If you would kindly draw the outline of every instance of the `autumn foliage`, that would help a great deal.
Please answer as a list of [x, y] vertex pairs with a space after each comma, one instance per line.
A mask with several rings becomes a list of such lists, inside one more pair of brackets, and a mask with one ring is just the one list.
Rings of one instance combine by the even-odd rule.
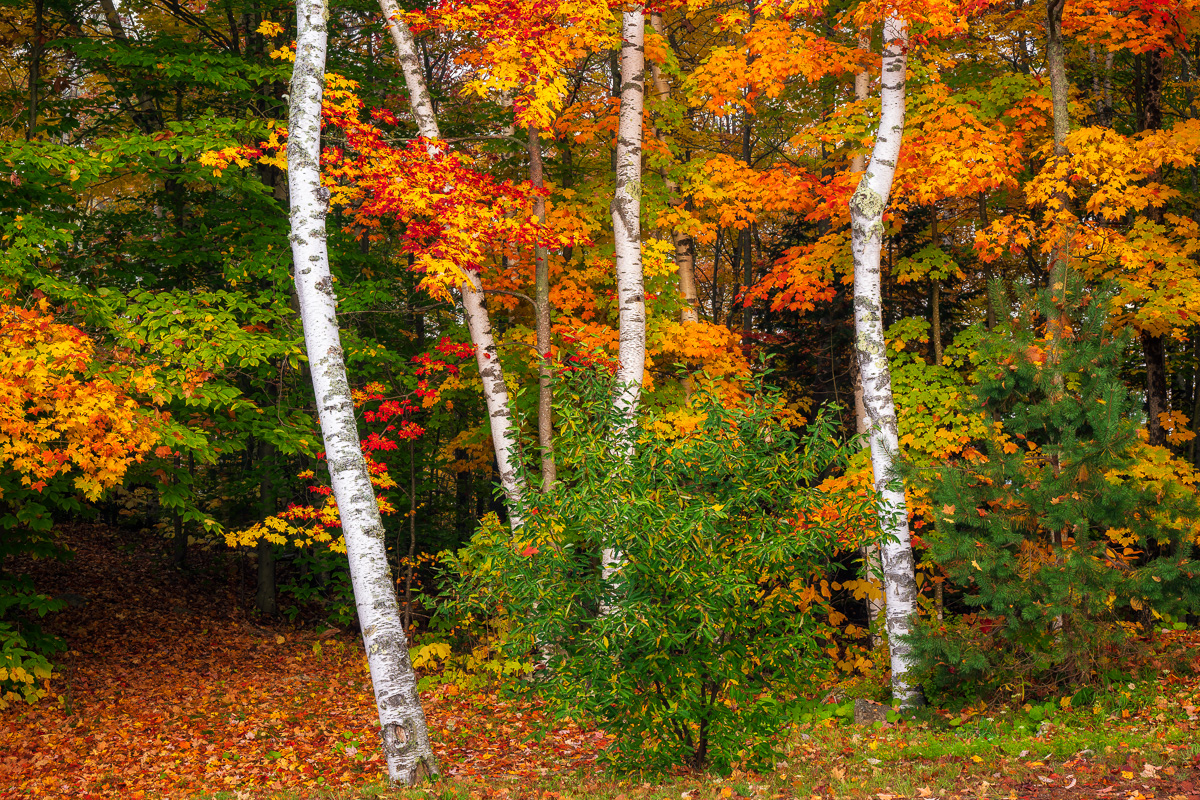
[[[881, 23], [902, 15], [910, 37], [902, 142], [889, 202], [878, 225], [886, 361], [913, 544], [923, 677], [930, 700], [979, 705], [1103, 685], [1163, 630], [1195, 624], [1196, 471], [1200, 466], [1200, 107], [1196, 102], [1200, 7], [1196, 0], [1070, 0], [1062, 12], [1065, 88], [1051, 74], [1047, 5], [1002, 0], [664, 2], [647, 6], [640, 180], [646, 354], [635, 453], [615, 459], [606, 408], [621, 337], [611, 215], [618, 147], [622, 4], [603, 0], [439, 0], [386, 20], [375, 6], [331, 4], [319, 164], [337, 324], [392, 579], [401, 590], [420, 671], [443, 670], [424, 690], [444, 768], [486, 776], [593, 765], [599, 746], [625, 764], [770, 765], [793, 724], [816, 736], [834, 715], [809, 696], [834, 688], [884, 700], [888, 661], [877, 618], [882, 585], [869, 564], [880, 535], [862, 416], [849, 205], [879, 135]], [[186, 793], [359, 783], [377, 767], [362, 709], [370, 704], [354, 642], [354, 605], [319, 427], [289, 253], [287, 155], [295, 8], [283, 0], [105, 4], [102, 14], [40, 0], [12, 0], [0, 32], [0, 635], [0, 704], [17, 732], [0, 742], [0, 784], [32, 793]], [[441, 135], [419, 136], [388, 22], [409, 26]], [[494, 732], [480, 732], [477, 707], [500, 707], [499, 683], [555, 660], [544, 696], [509, 706]], [[607, 532], [623, 536], [629, 594], [610, 596], [596, 565]], [[495, 433], [525, 442], [511, 456], [529, 496], [506, 496]], [[514, 743], [553, 710], [572, 717], [538, 746]], [[76, 563], [48, 564], [68, 544], [126, 582]], [[859, 792], [826, 776], [803, 796]], [[538, 480], [546, 453], [558, 460], [558, 483]], [[509, 418], [484, 399], [487, 390], [507, 392]], [[221, 591], [199, 592], [200, 575], [224, 574]], [[178, 653], [154, 642], [149, 626], [182, 643]], [[67, 606], [70, 591], [97, 597], [96, 606]], [[467, 325], [464, 283], [482, 310]], [[103, 549], [73, 527], [88, 520]], [[558, 408], [539, 418], [543, 388]], [[528, 437], [544, 421], [550, 444]]]
[[12, 503], [23, 489], [41, 493], [51, 482], [64, 483], [93, 501], [106, 490], [120, 484], [131, 464], [141, 461], [157, 440], [155, 414], [146, 410], [136, 396], [148, 396], [156, 386], [151, 368], [130, 369], [116, 362], [105, 368], [91, 339], [77, 327], [57, 322], [44, 299], [31, 309], [0, 304], [0, 397], [0, 475], [4, 475], [5, 499]]

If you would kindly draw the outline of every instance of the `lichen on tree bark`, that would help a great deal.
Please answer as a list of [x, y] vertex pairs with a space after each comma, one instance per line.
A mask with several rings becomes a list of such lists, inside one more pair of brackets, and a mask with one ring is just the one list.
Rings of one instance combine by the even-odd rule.
[[893, 696], [904, 708], [920, 704], [921, 695], [910, 679], [910, 646], [907, 641], [916, 612], [915, 567], [909, 532], [904, 488], [894, 467], [899, 454], [899, 435], [884, 335], [881, 298], [881, 247], [885, 232], [883, 218], [900, 151], [904, 123], [907, 34], [905, 21], [893, 15], [885, 20], [884, 33], [880, 126], [869, 166], [849, 203], [855, 291], [855, 343], [877, 498], [877, 511], [882, 537], [880, 552], [886, 603], [885, 616], [892, 671]]
[[[297, 0], [297, 44], [295, 65], [290, 90], [288, 160], [291, 237], [296, 290], [333, 493], [338, 505], [353, 589], [381, 727], [382, 742], [390, 780], [409, 785], [437, 772], [420, 701], [383, 540], [383, 525], [359, 439], [336, 316], [336, 302], [326, 243], [325, 221], [327, 192], [321, 185], [319, 165], [321, 110], [327, 37], [325, 0]], [[394, 734], [399, 729], [405, 731], [403, 738]]]

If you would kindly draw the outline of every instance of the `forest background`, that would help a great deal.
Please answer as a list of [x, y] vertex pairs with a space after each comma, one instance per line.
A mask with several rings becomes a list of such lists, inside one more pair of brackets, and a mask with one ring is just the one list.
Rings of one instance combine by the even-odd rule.
[[[879, 533], [869, 454], [854, 435], [869, 430], [855, 348], [850, 202], [877, 132], [883, 18], [908, 18], [907, 122], [881, 238], [882, 312], [903, 463], [907, 494], [920, 624], [913, 646], [928, 695], [1105, 681], [1131, 631], [1186, 624], [1197, 611], [1193, 560], [1200, 381], [1197, 174], [1200, 125], [1193, 68], [1199, 23], [1189, 2], [798, 4], [681, 3], [646, 10], [639, 237], [645, 285], [645, 365], [636, 452], [723, 441], [700, 505], [720, 517], [722, 486], [756, 498], [709, 534], [730, 559], [748, 553], [745, 532], [782, 489], [765, 454], [711, 432], [725, 408], [784, 436], [840, 445], [813, 473], [789, 473], [811, 503], [776, 540], [820, 526], [822, 544], [788, 556], [787, 569], [746, 579], [812, 621], [821, 661], [844, 675], [879, 674], [880, 576], [870, 570]], [[353, 599], [336, 529], [292, 275], [285, 148], [296, 14], [289, 4], [12, 2], [3, 22], [2, 361], [0, 628], [5, 703], [53, 699], [55, 641], [37, 622], [67, 602], [41, 593], [23, 568], [30, 556], [62, 555], [55, 523], [83, 518], [156, 531], [178, 568], [200, 549], [238, 558], [260, 614], [354, 625]], [[668, 487], [658, 474], [603, 492], [584, 455], [603, 465], [613, 439], [587, 442], [578, 431], [619, 431], [582, 375], [604, 375], [625, 363], [611, 205], [620, 190], [621, 7], [519, 0], [403, 9], [444, 150], [434, 153], [379, 7], [350, 3], [331, 8], [322, 161], [341, 339], [407, 625], [431, 633], [417, 660], [430, 665], [457, 651], [512, 671], [502, 650], [527, 567], [545, 544], [519, 532], [539, 487], [552, 511], [555, 481], [605, 499], [692, 492], [704, 468]], [[597, 580], [608, 559], [584, 530]], [[435, 562], [461, 580], [437, 588]], [[1056, 40], [1065, 77], [1052, 92]], [[530, 614], [562, 598], [525, 598]], [[579, 602], [595, 617], [605, 602], [590, 595]]]

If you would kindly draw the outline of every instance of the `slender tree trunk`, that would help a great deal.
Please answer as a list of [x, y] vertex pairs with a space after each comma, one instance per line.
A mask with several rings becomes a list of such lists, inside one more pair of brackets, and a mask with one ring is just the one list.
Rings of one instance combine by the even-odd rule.
[[719, 267], [724, 241], [724, 227], [718, 227], [714, 247], [713, 266], [711, 275], [710, 296], [710, 302], [712, 315], [711, 319], [714, 324], [720, 324], [722, 310], [719, 303], [718, 286]]
[[510, 526], [515, 529], [523, 525], [523, 520], [516, 510], [524, 494], [524, 484], [518, 470], [518, 443], [506, 385], [479, 275], [471, 271], [460, 288], [469, 332], [476, 354], [476, 359], [483, 386], [484, 397], [490, 421], [498, 478], [507, 499], [506, 509], [509, 515]]
[[324, 80], [328, 10], [323, 0], [297, 0], [297, 51], [290, 91], [289, 138], [287, 150], [291, 214], [291, 238], [296, 287], [314, 390], [333, 492], [339, 509], [355, 599], [376, 700], [389, 779], [411, 785], [437, 772], [388, 562], [381, 516], [360, 445], [336, 315], [336, 299], [328, 259], [325, 218], [329, 191], [321, 186], [319, 169], [321, 106]]
[[1165, 351], [1163, 337], [1155, 335], [1143, 330], [1139, 332], [1146, 366], [1148, 433], [1148, 440], [1151, 445], [1166, 446], [1166, 432], [1162, 424], [1160, 416], [1169, 412]]
[[943, 352], [941, 314], [940, 281], [934, 278], [931, 284], [931, 341], [934, 366], [940, 366], [942, 362]]
[[[620, 418], [620, 429], [614, 433], [614, 446], [632, 453], [645, 365], [646, 324], [640, 236], [641, 159], [644, 98], [644, 12], [640, 6], [623, 12], [620, 66], [620, 107], [617, 136], [616, 163], [616, 184], [611, 209], [614, 232], [619, 328], [619, 356], [614, 407]], [[601, 565], [605, 583], [613, 584], [622, 559], [621, 552], [610, 543], [603, 547]]]
[[[994, 277], [990, 266], [986, 266], [985, 279], [986, 311], [985, 324], [988, 331], [992, 331], [997, 324], [995, 304], [992, 290]], [[982, 191], [978, 197], [979, 219], [980, 226], [985, 229], [990, 226], [988, 215], [987, 197]]]
[[879, 498], [878, 515], [884, 538], [880, 551], [886, 598], [886, 620], [891, 658], [893, 696], [904, 708], [921, 704], [920, 690], [910, 681], [911, 647], [905, 639], [911, 633], [916, 611], [915, 567], [909, 532], [904, 488], [895, 472], [895, 460], [899, 452], [898, 427], [884, 336], [881, 294], [881, 258], [883, 219], [899, 155], [904, 125], [907, 39], [906, 21], [890, 15], [884, 23], [882, 73], [882, 96], [880, 124], [870, 164], [850, 202], [854, 266], [856, 346], [867, 418], [876, 490]]
[[[855, 74], [855, 99], [859, 102], [867, 100], [869, 95], [869, 86], [870, 76], [869, 71], [865, 70]], [[862, 152], [857, 152], [852, 159], [850, 168], [851, 172], [858, 173], [863, 172], [866, 167], [866, 158]], [[860, 36], [856, 48], [861, 51], [866, 51], [870, 49], [870, 38], [866, 36]]]
[[[1200, 337], [1194, 337], [1195, 368], [1193, 374], [1193, 389], [1192, 414], [1193, 428], [1200, 419]], [[1200, 436], [1190, 440], [1190, 459], [1194, 467], [1200, 468]]]
[[410, 469], [409, 492], [410, 507], [408, 517], [409, 525], [409, 543], [405, 573], [405, 584], [403, 622], [406, 633], [411, 628], [412, 612], [412, 595], [416, 541], [417, 490], [414, 440], [410, 438], [409, 443]]
[[[931, 334], [933, 357], [933, 365], [941, 366], [944, 352], [943, 347], [941, 315], [940, 280], [934, 278], [931, 285]], [[938, 580], [935, 584], [935, 608], [936, 618], [940, 623], [944, 618], [944, 581], [940, 580], [940, 575]], [[932, 233], [933, 245], [938, 246], [937, 225], [937, 210], [935, 206]]]
[[[150, 133], [163, 129], [163, 121], [162, 116], [152, 96], [139, 91], [130, 103], [133, 121], [143, 133]], [[123, 43], [128, 42], [128, 37], [118, 14], [114, 0], [100, 0], [101, 8], [110, 31], [114, 38]], [[115, 89], [116, 84], [110, 79]]]
[[[861, 548], [865, 578], [877, 589], [877, 594], [868, 595], [866, 601], [871, 633], [872, 646], [877, 647], [883, 642], [876, 625], [886, 609], [883, 588], [878, 577], [881, 573], [879, 544], [870, 542]], [[853, 382], [856, 433], [865, 437], [870, 428], [864, 403], [862, 379], [856, 350], [851, 366]], [[855, 75], [855, 99], [860, 102], [868, 99], [870, 74], [864, 70]], [[853, 156], [850, 167], [851, 173], [863, 173], [866, 168], [866, 157], [860, 152]], [[863, 36], [858, 39], [857, 48], [863, 51], [870, 49], [870, 38]]]
[[[746, 227], [739, 232], [739, 247], [742, 264], [742, 291], [744, 297], [749, 291], [753, 281], [753, 266], [752, 233], [750, 223], [747, 223]], [[743, 304], [741, 324], [741, 345], [746, 359], [750, 358], [750, 343], [752, 331], [752, 310], [743, 297]], [[752, 125], [749, 111], [744, 111], [741, 135], [742, 143], [741, 156], [743, 162], [749, 169], [752, 157], [751, 144]], [[753, 26], [754, 14], [751, 10], [751, 27]]]
[[[1139, 333], [1146, 365], [1146, 390], [1147, 394], [1148, 438], [1150, 445], [1166, 446], [1166, 433], [1159, 416], [1170, 411], [1167, 382], [1165, 349], [1163, 337], [1143, 330]], [[1145, 55], [1146, 65], [1143, 96], [1143, 114], [1138, 127], [1143, 131], [1156, 131], [1161, 129], [1163, 120], [1162, 97], [1165, 62], [1162, 51], [1151, 51]], [[1162, 223], [1162, 208], [1148, 210], [1151, 217], [1157, 223]]]
[[43, 49], [44, 21], [44, 0], [34, 0], [34, 21], [31, 45], [31, 56], [28, 81], [29, 89], [29, 102], [27, 128], [25, 137], [27, 141], [34, 138], [36, 131], [39, 103], [41, 61]]
[[[553, 449], [552, 388], [551, 328], [552, 324], [550, 298], [549, 266], [546, 249], [539, 244], [535, 248], [535, 289], [536, 341], [539, 363], [538, 432], [541, 455], [542, 491], [550, 491], [556, 480], [556, 469]], [[530, 126], [528, 142], [530, 181], [534, 187], [540, 189], [544, 187], [544, 170], [539, 129]], [[539, 225], [544, 224], [546, 215], [544, 198], [538, 196], [534, 202], [534, 213]]]
[[[277, 609], [276, 586], [276, 568], [273, 545], [264, 538], [259, 540], [256, 546], [257, 554], [257, 579], [256, 606], [259, 612], [268, 616], [275, 616]], [[267, 442], [261, 442], [259, 448], [259, 457], [261, 473], [260, 482], [260, 514], [265, 519], [275, 514], [276, 507], [275, 481], [273, 473], [274, 463], [274, 446]]]
[[[472, 472], [459, 468], [456, 472], [455, 499], [455, 530], [460, 542], [464, 542], [469, 537], [472, 523], [471, 514], [472, 487], [474, 482]], [[457, 447], [454, 452], [455, 462], [460, 463], [466, 459], [466, 450]]]
[[[470, 271], [460, 286], [465, 315], [482, 381], [484, 397], [490, 420], [492, 437], [501, 484], [506, 495], [510, 524], [514, 529], [522, 524], [522, 519], [516, 510], [524, 494], [524, 485], [518, 470], [516, 428], [509, 405], [507, 388], [479, 275]], [[409, 93], [410, 106], [421, 136], [434, 142], [441, 138], [436, 115], [427, 86], [424, 69], [412, 35], [394, 0], [378, 0], [397, 52]], [[430, 144], [431, 152], [435, 152], [440, 145]]]
[[1112, 81], [1114, 62], [1114, 53], [1110, 51], [1107, 54], [1105, 60], [1105, 71], [1103, 100], [1104, 104], [1104, 109], [1102, 121], [1105, 126], [1111, 126], [1113, 114]]
[[[941, 366], [943, 353], [943, 345], [941, 315], [940, 281], [936, 278], [932, 278], [930, 299], [931, 309], [931, 339], [933, 362], [934, 366]], [[933, 210], [934, 215], [931, 233], [931, 242], [935, 247], [939, 246], [937, 218], [938, 210], [936, 205]]]
[[[673, 246], [680, 295], [684, 302], [681, 312], [681, 322], [699, 322], [699, 303], [696, 287], [694, 269], [694, 244], [691, 236], [673, 226], [670, 233]], [[659, 64], [651, 61], [650, 68], [656, 101], [660, 103], [668, 102], [670, 95], [670, 86]], [[661, 173], [669, 203], [673, 205], [681, 202], [678, 185], [670, 175], [669, 167], [664, 164]], [[661, 14], [653, 11], [650, 16], [651, 28], [662, 37], [664, 32]], [[663, 134], [655, 126], [655, 136], [661, 140]]]
[[[1053, 154], [1056, 159], [1066, 158], [1068, 154], [1066, 141], [1070, 131], [1069, 107], [1069, 92], [1065, 64], [1065, 45], [1062, 38], [1062, 15], [1066, 0], [1047, 0], [1047, 61], [1050, 80], [1053, 115]], [[1054, 310], [1048, 323], [1049, 347], [1047, 366], [1055, 371], [1051, 378], [1055, 387], [1062, 387], [1061, 371], [1056, 368], [1060, 357], [1061, 344], [1068, 323], [1066, 313], [1066, 293], [1069, 262], [1070, 232], [1063, 226], [1052, 246], [1049, 281]], [[1065, 191], [1058, 191], [1054, 197], [1056, 207], [1051, 214], [1065, 215], [1069, 207], [1069, 198]]]

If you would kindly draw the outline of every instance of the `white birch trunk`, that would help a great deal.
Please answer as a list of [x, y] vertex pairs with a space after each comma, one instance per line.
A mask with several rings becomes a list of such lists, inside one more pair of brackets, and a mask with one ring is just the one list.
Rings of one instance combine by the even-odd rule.
[[336, 316], [336, 302], [328, 258], [325, 221], [328, 191], [319, 184], [320, 124], [327, 36], [325, 0], [297, 0], [297, 53], [290, 91], [288, 158], [291, 236], [296, 288], [333, 493], [339, 508], [356, 604], [375, 695], [389, 777], [399, 783], [412, 784], [437, 772], [412, 666], [386, 554], [383, 524], [360, 445]]
[[[617, 135], [615, 192], [611, 207], [614, 232], [616, 283], [619, 324], [619, 350], [614, 409], [620, 417], [614, 437], [614, 447], [630, 454], [634, 445], [636, 420], [645, 368], [646, 322], [640, 236], [641, 162], [642, 127], [644, 104], [644, 11], [639, 7], [622, 13], [622, 25], [620, 106]], [[619, 549], [610, 543], [602, 548], [602, 574], [606, 583], [613, 586], [623, 558]]]
[[[862, 549], [864, 576], [879, 593], [867, 596], [866, 602], [870, 624], [872, 647], [878, 647], [883, 640], [878, 630], [877, 623], [884, 611], [884, 597], [879, 578], [880, 570], [880, 560], [879, 543], [867, 543]], [[854, 378], [854, 397], [856, 432], [860, 435], [866, 434], [869, 428], [866, 411], [863, 401], [863, 393], [861, 375], [856, 363], [853, 370]], [[856, 74], [854, 86], [856, 100], [860, 102], [867, 99], [869, 88], [869, 73], [865, 70]], [[850, 168], [853, 173], [863, 172], [866, 167], [866, 158], [859, 152], [853, 157]], [[857, 46], [859, 50], [866, 51], [870, 46], [870, 37], [860, 36]]]
[[440, 139], [436, 117], [424, 75], [424, 70], [410, 30], [395, 0], [378, 0], [391, 36], [397, 50], [397, 57], [405, 77], [406, 85], [410, 95], [410, 107], [416, 122], [420, 136], [430, 139]]
[[916, 609], [915, 567], [908, 526], [904, 488], [896, 483], [895, 462], [899, 454], [898, 429], [883, 330], [880, 257], [884, 232], [883, 219], [899, 155], [904, 124], [907, 34], [905, 21], [890, 15], [884, 23], [880, 125], [869, 166], [850, 202], [854, 267], [856, 348], [863, 391], [863, 401], [869, 425], [869, 435], [876, 490], [879, 498], [878, 513], [884, 540], [880, 549], [886, 602], [886, 623], [891, 659], [893, 695], [903, 708], [921, 704], [920, 690], [909, 681], [911, 646], [903, 639], [911, 632]]
[[460, 287], [469, 331], [475, 352], [489, 418], [501, 485], [507, 497], [510, 527], [515, 530], [523, 525], [523, 519], [517, 511], [525, 488], [518, 469], [518, 449], [506, 385], [479, 277], [475, 272], [467, 272], [468, 279]]
[[[879, 647], [884, 641], [878, 624], [885, 611], [885, 599], [881, 581], [880, 548], [878, 541], [869, 541], [860, 548], [863, 561], [863, 578], [869, 582], [872, 588], [865, 601], [868, 615], [871, 645], [873, 649]], [[868, 433], [870, 429], [866, 408], [864, 403], [862, 382], [857, 360], [858, 355], [856, 350], [852, 364], [854, 408], [856, 431], [865, 447], [869, 447]]]
[[[516, 529], [524, 522], [515, 509], [519, 507], [524, 495], [524, 485], [518, 469], [518, 444], [506, 384], [480, 279], [476, 273], [470, 271], [460, 287], [466, 321], [474, 348], [491, 425], [491, 432], [502, 488], [506, 496], [511, 528]], [[410, 106], [421, 136], [431, 140], [440, 140], [440, 132], [414, 39], [394, 0], [378, 0], [395, 45], [409, 93]]]

